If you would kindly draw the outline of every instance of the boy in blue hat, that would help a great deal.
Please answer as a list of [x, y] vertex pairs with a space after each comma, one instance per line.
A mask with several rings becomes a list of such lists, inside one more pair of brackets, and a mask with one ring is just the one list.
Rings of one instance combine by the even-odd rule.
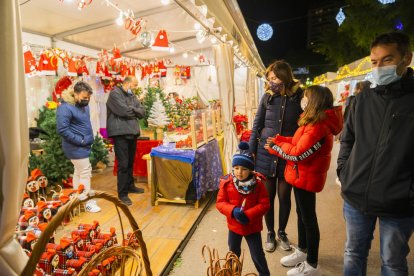
[[254, 172], [254, 160], [252, 156], [249, 152], [249, 145], [243, 141], [239, 146], [240, 153], [234, 154], [232, 164], [233, 172], [221, 178], [220, 183], [220, 187], [217, 198], [216, 205], [217, 209], [227, 217], [227, 222], [229, 230], [228, 240], [229, 250], [233, 252], [239, 257], [241, 253], [241, 244], [243, 236], [246, 239], [253, 262], [260, 276], [266, 276], [270, 275], [262, 244], [261, 233], [263, 226], [262, 222], [264, 214], [267, 212], [270, 206], [268, 194], [264, 185], [265, 181], [265, 177], [258, 173]]

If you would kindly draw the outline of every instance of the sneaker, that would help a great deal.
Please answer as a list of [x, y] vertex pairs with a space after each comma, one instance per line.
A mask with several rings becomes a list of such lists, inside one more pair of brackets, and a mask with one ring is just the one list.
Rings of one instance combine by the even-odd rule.
[[89, 200], [86, 204], [85, 210], [88, 212], [92, 213], [96, 213], [101, 211], [101, 209], [97, 204], [95, 200]]
[[128, 190], [129, 193], [136, 193], [141, 194], [139, 193], [144, 193], [144, 189], [136, 187], [137, 186], [131, 186]]
[[127, 196], [123, 197], [120, 197], [119, 200], [123, 203], [128, 206], [132, 205], [132, 203], [131, 199]]
[[293, 267], [302, 262], [306, 261], [307, 255], [307, 254], [295, 248], [294, 252], [291, 254], [280, 259], [280, 262], [283, 266], [288, 267]]
[[304, 262], [297, 264], [295, 268], [289, 270], [287, 273], [288, 276], [321, 276], [321, 274], [319, 266], [316, 267], [318, 268], [315, 268], [307, 263], [305, 260]]
[[337, 185], [341, 187], [341, 183], [338, 177], [336, 177], [335, 181]]
[[287, 233], [286, 235], [285, 231], [278, 231], [278, 241], [282, 250], [286, 251], [290, 251], [292, 249], [290, 243], [290, 242], [287, 237]]
[[276, 248], [275, 232], [268, 232], [267, 237], [267, 239], [265, 243], [264, 250], [268, 252], [274, 252]]

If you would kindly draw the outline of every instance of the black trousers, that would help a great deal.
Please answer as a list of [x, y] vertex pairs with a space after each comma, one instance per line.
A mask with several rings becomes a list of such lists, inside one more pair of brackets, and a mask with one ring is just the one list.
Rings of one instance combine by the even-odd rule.
[[[259, 232], [244, 236], [247, 242], [251, 256], [257, 271], [259, 272], [259, 276], [269, 276], [270, 274], [265, 256], [262, 245], [262, 241], [260, 231]], [[243, 236], [235, 233], [229, 230], [228, 240], [229, 250], [236, 254], [239, 258], [241, 254], [241, 244]]]
[[316, 214], [316, 193], [307, 191], [294, 187], [294, 192], [296, 204], [297, 208], [296, 208], [298, 220], [298, 234], [299, 240], [298, 244], [299, 248], [303, 250], [307, 250], [307, 262], [313, 264], [318, 264], [318, 254], [320, 238], [320, 235], [317, 217]]
[[124, 197], [128, 195], [128, 189], [134, 186], [133, 171], [133, 165], [135, 156], [136, 148], [136, 139], [131, 139], [128, 136], [128, 140], [125, 136], [113, 136], [114, 141], [114, 145], [115, 155], [118, 162], [117, 175], [117, 185], [118, 197]]

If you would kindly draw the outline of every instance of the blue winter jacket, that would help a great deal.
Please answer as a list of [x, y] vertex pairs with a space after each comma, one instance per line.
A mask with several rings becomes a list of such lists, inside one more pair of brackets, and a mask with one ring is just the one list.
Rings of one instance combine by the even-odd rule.
[[294, 93], [292, 96], [271, 95], [267, 93], [263, 95], [256, 114], [249, 143], [250, 145], [250, 152], [256, 155], [255, 171], [259, 172], [267, 177], [284, 177], [284, 172], [286, 161], [280, 158], [275, 155], [271, 155], [268, 151], [264, 149], [264, 146], [268, 137], [273, 137], [277, 134], [285, 136], [293, 136], [298, 127], [297, 123], [301, 113], [303, 112], [300, 106], [300, 102], [303, 95], [302, 89], [297, 84], [291, 88]]
[[63, 100], [57, 111], [57, 131], [62, 138], [62, 146], [65, 156], [70, 159], [81, 159], [89, 157], [94, 138], [93, 132], [90, 120], [90, 114], [89, 107], [79, 107], [75, 105], [75, 100], [73, 95], [73, 91], [66, 90], [62, 95]]

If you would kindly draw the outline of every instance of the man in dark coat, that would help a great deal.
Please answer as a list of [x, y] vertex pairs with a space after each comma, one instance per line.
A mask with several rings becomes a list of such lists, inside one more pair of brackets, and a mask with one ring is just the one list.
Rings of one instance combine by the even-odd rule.
[[381, 275], [408, 275], [407, 258], [409, 251], [408, 242], [414, 230], [414, 122], [414, 81], [413, 70], [408, 67], [413, 59], [408, 36], [397, 32], [379, 35], [371, 45], [371, 58], [374, 87], [363, 91], [356, 96], [343, 130], [337, 171], [342, 187], [342, 196], [344, 200], [344, 215], [346, 222], [347, 237], [344, 260], [344, 275], [366, 275], [367, 260], [376, 223], [379, 219], [380, 235], [380, 253], [382, 260]]
[[107, 129], [108, 137], [114, 138], [114, 144], [115, 154], [118, 161], [117, 179], [118, 197], [125, 205], [132, 205], [132, 200], [128, 197], [128, 193], [143, 193], [144, 190], [135, 186], [133, 176], [133, 166], [136, 149], [136, 140], [140, 133], [139, 124], [138, 119], [144, 118], [145, 110], [141, 105], [137, 98], [131, 91], [138, 86], [138, 82], [136, 78], [132, 76], [127, 76], [121, 86], [117, 86], [111, 91], [107, 101]]

